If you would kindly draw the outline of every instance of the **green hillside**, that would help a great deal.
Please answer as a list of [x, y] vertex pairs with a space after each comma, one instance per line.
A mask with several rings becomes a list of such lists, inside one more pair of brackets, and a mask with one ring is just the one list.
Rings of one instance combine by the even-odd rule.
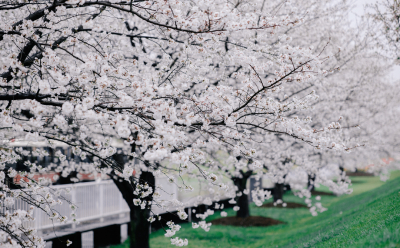
[[[353, 177], [353, 194], [339, 197], [333, 196], [322, 196], [321, 202], [328, 210], [314, 218], [307, 209], [291, 209], [261, 208], [252, 206], [250, 214], [274, 218], [287, 223], [281, 225], [266, 227], [235, 227], [214, 225], [208, 233], [200, 229], [192, 229], [189, 224], [182, 225], [182, 229], [176, 235], [181, 238], [186, 238], [190, 241], [188, 247], [198, 248], [225, 247], [305, 247], [400, 247], [400, 171], [392, 174], [391, 180], [385, 183], [381, 182], [378, 177]], [[151, 248], [166, 247], [171, 247], [169, 239], [164, 237], [163, 229], [151, 234]], [[302, 199], [289, 194], [284, 197], [285, 201], [302, 203]], [[227, 210], [229, 217], [234, 215], [233, 210]], [[220, 217], [219, 212], [207, 220]], [[115, 247], [128, 247], [128, 240], [126, 243]]]

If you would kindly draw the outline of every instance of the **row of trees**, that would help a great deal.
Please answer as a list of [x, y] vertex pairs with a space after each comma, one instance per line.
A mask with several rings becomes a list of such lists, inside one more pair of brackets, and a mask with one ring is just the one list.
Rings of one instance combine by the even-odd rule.
[[[337, 194], [350, 193], [348, 186], [350, 182], [344, 173], [330, 163], [335, 162], [344, 168], [352, 169], [381, 157], [382, 151], [396, 155], [392, 148], [398, 137], [392, 134], [399, 126], [391, 120], [398, 115], [396, 86], [384, 79], [392, 64], [378, 56], [373, 48], [376, 40], [366, 31], [368, 21], [355, 28], [347, 18], [349, 7], [345, 2], [333, 0], [319, 1], [240, 1], [204, 0], [192, 2], [159, 0], [145, 1], [42, 1], [8, 1], [0, 3], [0, 54], [1, 58], [0, 109], [1, 121], [0, 194], [1, 204], [7, 209], [0, 218], [0, 243], [12, 247], [43, 247], [45, 243], [32, 229], [22, 227], [23, 222], [32, 219], [32, 211], [12, 209], [16, 197], [43, 211], [56, 221], [65, 222], [67, 217], [58, 215], [52, 207], [56, 204], [71, 204], [72, 212], [76, 207], [73, 202], [69, 203], [49, 187], [47, 180], [33, 180], [33, 173], [52, 170], [31, 162], [28, 171], [18, 171], [9, 166], [23, 157], [23, 149], [13, 149], [12, 143], [18, 140], [46, 142], [49, 147], [54, 147], [60, 142], [70, 147], [75, 155], [90, 161], [85, 167], [85, 171], [111, 176], [131, 210], [131, 247], [149, 247], [148, 223], [157, 219], [151, 212], [151, 206], [162, 207], [166, 202], [157, 200], [157, 196], [170, 193], [154, 186], [157, 174], [165, 175], [182, 190], [194, 191], [187, 178], [196, 178], [217, 194], [231, 198], [238, 204], [238, 217], [249, 216], [247, 195], [251, 194], [259, 206], [271, 193], [258, 188], [250, 193], [245, 187], [248, 177], [268, 175], [278, 187], [289, 183], [299, 196], [310, 198], [310, 187], [303, 187], [312, 178], [312, 183], [326, 185]], [[8, 183], [18, 174], [29, 179], [21, 182], [19, 194], [11, 190]], [[170, 222], [165, 236], [172, 237], [181, 227]], [[186, 219], [183, 209], [184, 203], [174, 202], [180, 218]], [[180, 238], [171, 238], [171, 243], [180, 246], [186, 245], [188, 241]], [[118, 139], [125, 146], [119, 154], [113, 144]], [[62, 163], [63, 167], [57, 166], [65, 174], [70, 173], [69, 163]], [[60, 152], [56, 154], [62, 162], [66, 156]], [[200, 223], [203, 229], [208, 230], [208, 224]], [[318, 208], [309, 208], [315, 216]]]

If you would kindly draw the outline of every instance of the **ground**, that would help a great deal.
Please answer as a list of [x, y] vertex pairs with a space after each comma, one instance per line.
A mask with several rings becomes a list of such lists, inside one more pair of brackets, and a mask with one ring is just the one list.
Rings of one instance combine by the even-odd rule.
[[[321, 196], [321, 203], [329, 209], [315, 217], [311, 216], [309, 210], [305, 208], [286, 209], [282, 208], [261, 208], [251, 205], [251, 216], [262, 216], [276, 219], [285, 223], [267, 227], [238, 227], [213, 225], [210, 231], [206, 232], [200, 228], [192, 229], [190, 224], [184, 224], [176, 236], [189, 239], [188, 248], [206, 248], [217, 247], [221, 248], [236, 247], [244, 248], [289, 247], [400, 247], [400, 172], [394, 172], [386, 183], [380, 181], [378, 177], [353, 177], [353, 194], [338, 197], [334, 196]], [[172, 247], [168, 238], [164, 237], [164, 231], [160, 230], [151, 234], [151, 248]], [[292, 195], [288, 194], [283, 197], [285, 201], [304, 203], [304, 201]], [[129, 241], [113, 248], [128, 248]], [[206, 220], [210, 221], [220, 217], [219, 212]], [[234, 216], [235, 212], [229, 208], [227, 216]], [[320, 188], [318, 190], [325, 190]]]

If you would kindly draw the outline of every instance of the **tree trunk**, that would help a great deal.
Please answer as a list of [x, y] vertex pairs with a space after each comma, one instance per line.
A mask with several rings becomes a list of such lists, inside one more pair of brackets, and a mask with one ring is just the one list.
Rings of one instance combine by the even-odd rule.
[[241, 170], [242, 178], [237, 178], [239, 177], [232, 178], [232, 179], [234, 183], [238, 188], [238, 189], [237, 193], [241, 192], [241, 196], [237, 197], [236, 196], [237, 205], [240, 209], [237, 212], [236, 217], [241, 218], [245, 218], [250, 216], [249, 202], [248, 195], [244, 194], [243, 192], [246, 188], [247, 181], [250, 176], [251, 176], [252, 172], [253, 171], [249, 171], [245, 173], [244, 174]]
[[276, 183], [274, 186], [273, 197], [274, 202], [278, 201], [276, 200], [281, 200], [283, 201], [284, 185], [285, 184], [280, 184]]
[[[149, 238], [150, 222], [147, 220], [150, 216], [151, 204], [145, 209], [141, 209], [141, 207], [133, 205], [130, 210], [130, 222], [131, 226], [130, 235], [130, 248], [150, 248], [149, 242]], [[154, 191], [155, 179], [154, 175], [150, 172], [142, 172], [139, 180], [142, 185], [145, 182], [153, 187], [153, 193]], [[141, 200], [145, 200], [148, 202], [152, 200], [152, 195]]]
[[[147, 221], [150, 216], [150, 211], [151, 205], [147, 205], [146, 209], [141, 209], [141, 207], [133, 205], [133, 199], [138, 198], [133, 193], [135, 189], [133, 184], [116, 176], [112, 177], [114, 182], [118, 188], [128, 205], [130, 209], [130, 248], [149, 248], [149, 233], [150, 223]], [[155, 179], [154, 175], [150, 172], [142, 172], [139, 178], [140, 185], [146, 183], [153, 188], [153, 193], [155, 189]], [[152, 194], [145, 198], [141, 198], [142, 201], [145, 200], [148, 202], [152, 201], [153, 194]], [[123, 165], [121, 156], [115, 156], [114, 158], [119, 164]], [[135, 182], [132, 176], [131, 178], [131, 182]]]
[[310, 192], [315, 191], [315, 175], [311, 176], [312, 175], [308, 175], [308, 190], [310, 190]]
[[130, 248], [148, 248], [150, 247], [149, 242], [149, 237], [150, 233], [149, 232], [150, 224], [147, 220], [150, 216], [150, 210], [148, 209], [141, 210], [140, 207], [134, 207], [134, 208], [130, 210]]
[[235, 185], [238, 186], [239, 189], [243, 189], [238, 192], [241, 192], [241, 196], [237, 197], [237, 204], [239, 207], [240, 208], [238, 212], [237, 210], [237, 214], [236, 217], [245, 218], [249, 216], [250, 216], [249, 203], [248, 195], [244, 194], [242, 190], [246, 189], [247, 178], [237, 178], [235, 181]]

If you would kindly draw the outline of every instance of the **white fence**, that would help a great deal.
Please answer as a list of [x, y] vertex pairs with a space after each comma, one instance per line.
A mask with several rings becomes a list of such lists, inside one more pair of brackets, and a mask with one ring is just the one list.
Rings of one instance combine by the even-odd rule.
[[[54, 189], [70, 188], [71, 190], [70, 194], [63, 194], [62, 196], [73, 204], [77, 206], [76, 215], [77, 222], [81, 222], [93, 220], [102, 220], [102, 218], [115, 215], [129, 213], [129, 208], [117, 187], [112, 180], [103, 180], [99, 182], [90, 182], [65, 185], [60, 185], [50, 186]], [[44, 212], [39, 209], [35, 209], [34, 215], [35, 221], [26, 223], [27, 226], [34, 227], [39, 230], [73, 224], [72, 219], [70, 216], [71, 212], [70, 204], [63, 202], [63, 205], [58, 205], [52, 208], [60, 214], [60, 215], [69, 217], [66, 223], [61, 224], [56, 221], [52, 221]], [[156, 186], [161, 188], [169, 194], [161, 198], [161, 200], [167, 200], [178, 199], [178, 191], [176, 185], [168, 182], [167, 178], [156, 178]], [[14, 205], [15, 209], [23, 209], [28, 210], [29, 206], [27, 203], [21, 200], [17, 200]], [[156, 207], [153, 207], [153, 211], [160, 215], [163, 211]]]

